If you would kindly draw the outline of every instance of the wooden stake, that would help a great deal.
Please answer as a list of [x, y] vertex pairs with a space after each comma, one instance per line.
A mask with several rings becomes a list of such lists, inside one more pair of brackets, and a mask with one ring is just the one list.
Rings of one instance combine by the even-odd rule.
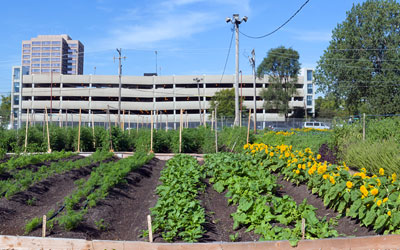
[[62, 111], [60, 108], [59, 113], [59, 126], [61, 129], [62, 125]]
[[112, 143], [112, 139], [111, 126], [111, 121], [110, 116], [109, 105], [107, 105], [108, 122], [109, 126], [109, 130], [110, 144], [110, 152], [114, 152]]
[[45, 107], [45, 117], [46, 123], [47, 135], [48, 149], [48, 153], [51, 153], [52, 149], [51, 151], [50, 141], [49, 130], [48, 124], [48, 120], [47, 107]]
[[149, 214], [147, 217], [148, 228], [149, 236], [149, 242], [152, 243], [153, 241], [152, 226], [152, 222], [151, 217]]
[[150, 149], [150, 153], [153, 153], [153, 111], [151, 111], [151, 142]]
[[93, 144], [95, 150], [96, 147], [95, 138], [95, 134], [94, 121], [94, 117], [93, 110], [91, 114], [92, 122], [92, 128], [93, 140]]
[[214, 112], [215, 118], [215, 148], [217, 154], [218, 152], [218, 141], [217, 126], [217, 109], [216, 107]]
[[301, 227], [302, 235], [302, 240], [306, 239], [305, 238], [305, 220], [306, 219], [302, 218], [302, 223]]
[[164, 131], [168, 131], [168, 114], [166, 114], [166, 130]]
[[256, 125], [257, 118], [256, 117], [257, 113], [256, 112], [258, 111], [254, 110], [254, 121], [253, 119], [254, 129], [253, 127], [254, 131], [254, 134], [258, 133], [257, 132], [257, 123]]
[[203, 122], [205, 129], [207, 127], [206, 120], [206, 110], [204, 110], [203, 117]]
[[78, 141], [77, 152], [80, 152], [80, 138], [81, 132], [80, 134], [81, 130], [81, 108], [79, 111], [79, 118], [78, 133]]
[[122, 121], [121, 126], [121, 130], [124, 131], [125, 123], [124, 125], [125, 121], [125, 110], [123, 110]]
[[28, 138], [28, 134], [29, 118], [29, 107], [27, 110], [26, 128], [25, 135], [25, 142], [24, 149], [25, 147], [24, 151], [26, 154], [27, 146]]
[[43, 215], [42, 226], [42, 237], [46, 237], [46, 228], [47, 220], [46, 215]]
[[251, 120], [251, 109], [249, 109], [249, 117], [248, 122], [247, 137], [247, 145], [249, 142], [249, 135]]
[[242, 127], [242, 111], [240, 111], [239, 114], [240, 114], [239, 119], [239, 124], [240, 122], [239, 127]]
[[214, 111], [212, 111], [211, 120], [211, 131], [213, 131], [214, 127]]
[[180, 128], [179, 133], [179, 153], [183, 152], [182, 151], [182, 134], [183, 118], [183, 111], [181, 108], [180, 117], [180, 126], [179, 130]]
[[68, 128], [68, 109], [66, 109], [66, 125]]
[[363, 115], [363, 132], [362, 137], [364, 141], [366, 136], [365, 130], [366, 132], [365, 124], [366, 116], [364, 112]]
[[128, 116], [128, 125], [129, 131], [128, 132], [130, 136], [131, 124], [131, 113], [129, 109]]
[[188, 118], [188, 114], [186, 110], [186, 127], [187, 129], [189, 125]]

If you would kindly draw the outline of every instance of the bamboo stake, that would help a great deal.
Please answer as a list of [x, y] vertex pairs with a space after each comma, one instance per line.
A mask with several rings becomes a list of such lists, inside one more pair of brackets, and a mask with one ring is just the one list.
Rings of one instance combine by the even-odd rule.
[[131, 124], [131, 113], [129, 109], [128, 116], [128, 125], [129, 131], [128, 132], [130, 136]]
[[188, 118], [188, 114], [186, 110], [186, 127], [187, 129], [189, 125]]
[[214, 111], [212, 111], [211, 120], [211, 131], [213, 131], [214, 127]]
[[182, 150], [182, 134], [183, 118], [183, 111], [181, 108], [180, 117], [180, 126], [179, 130], [180, 128], [179, 133], [179, 153], [183, 152], [182, 151], [181, 148]]
[[125, 123], [125, 110], [123, 110], [122, 121], [121, 126], [121, 130], [124, 131]]
[[249, 109], [249, 117], [248, 122], [247, 137], [247, 145], [249, 142], [249, 135], [251, 120], [251, 109]]
[[78, 133], [78, 141], [77, 152], [80, 152], [80, 144], [81, 128], [81, 108], [79, 111], [79, 118]]
[[165, 121], [166, 125], [166, 130], [164, 131], [168, 131], [168, 114], [166, 114], [166, 123]]
[[42, 237], [46, 237], [46, 228], [47, 220], [46, 215], [43, 215], [42, 226]]
[[147, 217], [148, 226], [149, 238], [149, 242], [152, 243], [153, 241], [152, 226], [152, 222], [151, 217], [149, 214]]
[[304, 240], [305, 236], [305, 220], [306, 219], [302, 218], [302, 223], [301, 227], [302, 235], [302, 240]]
[[51, 153], [52, 149], [51, 151], [50, 140], [49, 131], [48, 122], [47, 107], [45, 107], [45, 117], [46, 123], [47, 135], [48, 149], [48, 153]]
[[205, 129], [207, 127], [206, 120], [206, 110], [204, 110], [203, 117], [203, 122]]
[[365, 113], [363, 113], [363, 129], [362, 133], [363, 131], [362, 135], [362, 139], [365, 140], [366, 135], [365, 131], [366, 131], [365, 123], [366, 117]]
[[150, 149], [150, 153], [153, 153], [153, 109], [151, 112], [151, 140]]
[[92, 122], [92, 129], [93, 139], [93, 143], [94, 149], [96, 148], [95, 135], [94, 121], [94, 117], [93, 110], [91, 114]]
[[59, 113], [59, 126], [61, 129], [62, 125], [62, 111], [60, 108]]
[[28, 134], [29, 118], [29, 107], [27, 110], [27, 116], [26, 125], [25, 138], [24, 153], [26, 153], [27, 147], [28, 138]]
[[111, 122], [109, 109], [109, 105], [107, 105], [107, 109], [108, 119], [109, 128], [110, 144], [110, 152], [114, 152], [112, 143], [112, 139], [111, 126]]
[[215, 148], [217, 154], [218, 152], [218, 141], [217, 126], [217, 109], [216, 107], [214, 112], [215, 116]]

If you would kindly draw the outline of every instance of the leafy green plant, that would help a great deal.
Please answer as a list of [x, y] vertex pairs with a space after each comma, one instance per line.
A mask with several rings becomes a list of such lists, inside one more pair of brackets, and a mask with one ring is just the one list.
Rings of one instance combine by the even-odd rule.
[[32, 219], [25, 225], [25, 234], [27, 234], [34, 230], [35, 229], [39, 226], [41, 222], [41, 218], [37, 217], [36, 217]]

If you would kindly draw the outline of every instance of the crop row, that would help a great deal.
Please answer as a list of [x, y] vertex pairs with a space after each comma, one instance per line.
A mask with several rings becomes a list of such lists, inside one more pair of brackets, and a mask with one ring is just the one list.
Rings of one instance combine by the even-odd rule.
[[161, 173], [160, 181], [163, 183], [157, 187], [156, 191], [159, 198], [155, 207], [150, 209], [153, 219], [153, 231], [161, 234], [162, 238], [169, 242], [177, 240], [182, 240], [188, 242], [194, 242], [203, 236], [205, 231], [203, 225], [205, 222], [205, 212], [197, 197], [200, 192], [204, 191], [205, 187], [202, 181], [205, 177], [204, 166], [200, 166], [195, 158], [187, 155], [176, 155], [166, 163], [166, 167]]
[[210, 183], [214, 183], [213, 187], [217, 192], [221, 193], [227, 190], [226, 196], [230, 204], [237, 205], [237, 211], [231, 215], [234, 221], [234, 229], [244, 226], [247, 227], [247, 231], [254, 231], [254, 233], [261, 235], [261, 240], [290, 240], [294, 246], [302, 236], [302, 219], [304, 218], [306, 223], [305, 234], [305, 238], [309, 239], [322, 238], [337, 236], [338, 234], [331, 226], [331, 222], [327, 222], [325, 218], [319, 220], [315, 213], [316, 208], [307, 204], [306, 199], [299, 205], [290, 197], [286, 195], [282, 197], [277, 196], [276, 192], [279, 186], [276, 181], [276, 177], [269, 172], [270, 166], [275, 163], [265, 161], [261, 162], [249, 155], [243, 154], [221, 153], [206, 156], [205, 161], [208, 175], [211, 176]]
[[1, 174], [7, 171], [11, 171], [16, 169], [18, 168], [22, 168], [31, 164], [37, 164], [42, 163], [46, 161], [49, 161], [56, 160], [69, 157], [75, 154], [76, 153], [68, 152], [61, 151], [59, 152], [55, 152], [48, 154], [49, 153], [38, 154], [18, 155], [14, 156], [6, 162], [0, 164], [0, 174]]
[[[58, 211], [65, 210], [60, 217], [55, 217], [54, 211], [49, 211], [48, 215], [51, 219], [48, 221], [50, 228], [53, 227], [55, 222], [56, 222], [66, 230], [71, 230], [77, 227], [82, 220], [84, 215], [87, 213], [89, 208], [96, 206], [97, 202], [107, 197], [109, 190], [116, 185], [125, 182], [125, 178], [128, 174], [130, 172], [140, 167], [153, 158], [153, 154], [149, 155], [142, 153], [136, 153], [132, 156], [115, 162], [103, 163], [92, 171], [89, 180], [81, 179], [76, 182], [77, 187], [75, 191], [72, 195], [65, 197], [63, 206]], [[26, 226], [26, 232], [28, 232], [35, 228], [39, 222], [38, 218], [33, 218]]]
[[306, 183], [313, 193], [317, 193], [323, 199], [325, 206], [333, 208], [344, 215], [359, 219], [363, 225], [371, 227], [378, 233], [400, 233], [400, 182], [394, 172], [392, 175], [386, 175], [383, 169], [379, 169], [379, 175], [367, 175], [365, 168], [358, 172], [352, 173], [346, 165], [333, 165], [326, 162], [318, 162], [321, 156], [315, 154], [308, 148], [299, 151], [293, 150], [291, 146], [281, 145], [274, 147], [262, 144], [248, 144], [244, 146], [245, 150], [257, 160], [261, 162], [274, 162], [269, 170], [280, 172], [286, 179], [296, 183]]
[[98, 151], [88, 157], [81, 159], [72, 161], [63, 161], [53, 162], [48, 166], [44, 165], [40, 167], [35, 171], [28, 168], [17, 171], [12, 178], [5, 180], [0, 181], [0, 197], [4, 197], [8, 198], [18, 192], [23, 191], [30, 187], [32, 185], [40, 181], [50, 177], [56, 174], [64, 173], [73, 169], [77, 169], [88, 166], [91, 164], [105, 160], [112, 157], [114, 154], [107, 152], [102, 152]]

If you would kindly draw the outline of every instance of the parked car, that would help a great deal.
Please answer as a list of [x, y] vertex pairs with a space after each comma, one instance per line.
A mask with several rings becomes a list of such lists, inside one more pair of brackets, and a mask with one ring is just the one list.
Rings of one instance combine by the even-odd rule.
[[317, 122], [313, 121], [315, 122], [304, 122], [304, 126], [302, 127], [306, 128], [321, 129], [330, 129], [330, 127], [322, 122]]

